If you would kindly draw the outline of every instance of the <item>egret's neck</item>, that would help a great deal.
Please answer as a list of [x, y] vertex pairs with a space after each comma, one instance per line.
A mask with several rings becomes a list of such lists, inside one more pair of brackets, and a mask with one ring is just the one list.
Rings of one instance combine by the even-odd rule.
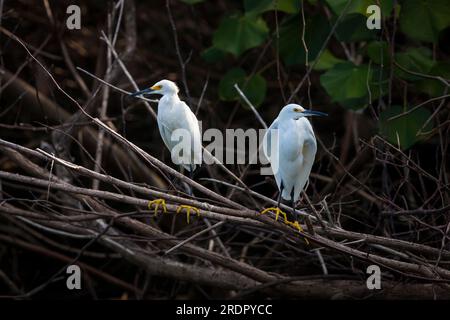
[[177, 93], [173, 92], [174, 93], [168, 93], [164, 94], [160, 100], [160, 103], [166, 104], [172, 106], [172, 105], [176, 105], [180, 100]]
[[293, 125], [294, 121], [297, 121], [293, 119], [291, 115], [286, 115], [280, 114], [278, 118], [279, 122], [279, 124], [284, 125]]

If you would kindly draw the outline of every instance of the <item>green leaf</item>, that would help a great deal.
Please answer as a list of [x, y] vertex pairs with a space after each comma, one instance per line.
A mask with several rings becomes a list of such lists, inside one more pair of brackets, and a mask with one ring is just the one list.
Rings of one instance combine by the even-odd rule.
[[[347, 9], [346, 14], [354, 13], [358, 13], [363, 15], [368, 16], [367, 11], [367, 7], [371, 5], [377, 4], [377, 1], [373, 0], [351, 0], [352, 2]], [[337, 16], [342, 13], [348, 2], [348, 0], [326, 0], [327, 3]], [[393, 8], [393, 0], [380, 0], [382, 18], [389, 16], [389, 15]]]
[[[423, 78], [417, 82], [416, 86], [420, 91], [425, 93], [433, 97], [435, 97], [443, 95], [446, 86], [439, 80]], [[436, 62], [430, 70], [429, 75], [442, 77], [444, 79], [450, 79], [450, 62]]]
[[201, 53], [201, 57], [208, 63], [214, 63], [224, 59], [226, 55], [227, 54], [223, 51], [214, 47], [210, 47], [206, 49]]
[[319, 71], [327, 70], [331, 68], [336, 64], [345, 62], [344, 60], [337, 58], [327, 49], [325, 49], [318, 59], [318, 60], [313, 69]]
[[268, 34], [268, 28], [263, 19], [251, 16], [246, 16], [238, 15], [235, 16], [224, 18], [215, 32], [213, 36], [213, 45], [217, 48], [227, 52], [229, 52], [236, 56], [238, 56], [248, 49], [259, 46], [260, 44], [264, 42]]
[[240, 86], [245, 80], [246, 74], [244, 70], [240, 68], [233, 68], [226, 73], [221, 80], [219, 84], [219, 96], [221, 100], [230, 101], [236, 100], [239, 96], [234, 87], [235, 82]]
[[184, 2], [188, 4], [192, 4], [191, 5], [195, 4], [206, 1], [204, 0], [182, 0], [180, 1]]
[[301, 7], [300, 0], [244, 0], [244, 6], [246, 13], [251, 14], [256, 14], [254, 15], [260, 14], [267, 11], [274, 10], [282, 11], [288, 13], [298, 13]]
[[366, 23], [367, 18], [363, 15], [358, 13], [352, 13], [347, 15], [343, 18], [339, 24], [336, 29], [336, 36], [339, 41], [348, 42], [354, 42], [358, 41], [375, 39], [380, 31], [376, 29], [371, 30], [367, 28]]
[[[219, 96], [221, 100], [228, 101], [233, 101], [240, 100], [240, 96], [234, 87], [234, 84], [238, 84], [239, 87], [250, 101], [256, 107], [260, 105], [264, 101], [266, 93], [267, 87], [265, 79], [261, 75], [257, 74], [249, 78], [246, 74], [244, 70], [240, 68], [233, 68], [224, 75], [219, 84]], [[246, 106], [245, 102], [243, 105]]]
[[387, 79], [388, 75], [387, 72], [379, 73], [384, 71], [380, 68], [372, 66], [369, 70], [369, 65], [363, 65], [357, 66], [349, 62], [337, 64], [321, 76], [320, 81], [322, 85], [330, 96], [333, 102], [337, 102], [346, 108], [355, 110], [363, 108], [367, 106], [370, 99], [372, 101], [387, 92], [387, 87], [388, 83]]
[[450, 26], [450, 6], [448, 0], [408, 0], [402, 2], [399, 22], [400, 28], [406, 35], [415, 40], [430, 42], [437, 42], [439, 32], [449, 26]]
[[343, 101], [349, 99], [364, 97], [367, 93], [367, 88], [366, 83], [369, 71], [367, 65], [357, 66], [349, 62], [338, 64], [329, 70], [320, 77], [320, 82], [327, 92], [335, 102]]
[[378, 64], [388, 65], [389, 61], [389, 56], [388, 45], [386, 42], [382, 41], [374, 41], [370, 43], [369, 43], [367, 47], [367, 54], [372, 61]]
[[[300, 15], [296, 15], [285, 21], [280, 27], [279, 34], [280, 36], [278, 44], [279, 52], [284, 61], [288, 65], [305, 64], [306, 52], [301, 38], [302, 32], [302, 21]], [[317, 56], [321, 48], [329, 33], [330, 29], [329, 23], [325, 17], [321, 15], [315, 15], [317, 16], [307, 17], [306, 20], [305, 41], [308, 49], [308, 61], [313, 61]]]
[[[417, 134], [430, 116], [430, 112], [424, 108], [419, 108], [413, 112], [392, 120], [389, 119], [404, 112], [403, 108], [399, 106], [392, 106], [380, 114], [380, 133], [390, 142], [395, 145], [399, 145], [403, 149], [407, 149], [420, 140], [421, 140], [422, 136]], [[421, 131], [426, 132], [432, 130], [432, 125], [431, 122]]]
[[[243, 84], [241, 88], [246, 96], [255, 107], [261, 106], [265, 98], [267, 89], [266, 81], [261, 75], [257, 74], [250, 78], [247, 84]], [[244, 105], [246, 108], [247, 106], [245, 103]]]
[[[410, 71], [427, 74], [431, 69], [433, 65], [432, 54], [430, 50], [424, 47], [419, 48], [412, 48], [405, 52], [395, 54], [394, 57], [397, 64]], [[396, 66], [394, 70], [395, 75], [401, 78], [406, 80], [413, 81], [422, 79], [422, 77], [413, 75], [404, 71], [400, 68]]]

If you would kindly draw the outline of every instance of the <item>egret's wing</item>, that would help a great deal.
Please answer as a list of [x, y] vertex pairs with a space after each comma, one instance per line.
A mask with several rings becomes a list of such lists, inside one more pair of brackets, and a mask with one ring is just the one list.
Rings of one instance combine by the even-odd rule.
[[162, 138], [170, 150], [178, 141], [172, 141], [172, 136], [175, 130], [179, 129], [183, 129], [188, 131], [191, 136], [199, 136], [198, 122], [188, 106], [182, 101], [180, 101], [178, 106], [173, 106], [177, 113], [172, 113], [158, 119], [158, 124]]
[[158, 125], [161, 137], [164, 143], [169, 150], [170, 152], [172, 149], [176, 144], [176, 142], [171, 140], [172, 133], [174, 129], [171, 125], [160, 120], [159, 122], [158, 120]]
[[187, 129], [191, 132], [194, 139], [200, 139], [200, 133], [199, 124], [198, 120], [195, 115], [187, 105], [186, 103], [182, 101], [186, 114], [186, 125]]
[[267, 130], [263, 138], [263, 150], [265, 157], [270, 161], [272, 171], [274, 175], [278, 188], [280, 188], [281, 184], [280, 158], [279, 153], [279, 134], [278, 130], [279, 128], [278, 124], [278, 119], [275, 119], [271, 126]]
[[317, 145], [315, 136], [312, 127], [310, 123], [305, 117], [296, 121], [297, 128], [297, 132], [299, 132], [298, 146], [299, 150], [305, 161], [310, 162], [314, 162], [315, 155], [317, 150]]
[[189, 131], [191, 135], [191, 160], [193, 161], [194, 169], [196, 164], [200, 164], [202, 161], [202, 145], [200, 129], [198, 120], [195, 115], [187, 105], [186, 103], [182, 102], [184, 104], [184, 108], [186, 113], [186, 126]]
[[[186, 157], [183, 165], [189, 172], [192, 166], [195, 171], [195, 166], [201, 164], [202, 158], [201, 141], [201, 137], [198, 120], [194, 114], [185, 102], [181, 101], [175, 106], [176, 114], [171, 116], [170, 121], [163, 122], [161, 121], [160, 129], [161, 135], [166, 145], [172, 153], [173, 148], [181, 141], [176, 139], [172, 142], [172, 137], [175, 130], [180, 129], [185, 130], [185, 132], [180, 132], [183, 136], [182, 141], [187, 141], [188, 138], [190, 142], [190, 147], [188, 148], [183, 147], [182, 150], [183, 157]], [[189, 134], [186, 138], [185, 134]], [[180, 137], [177, 133], [176, 136]]]
[[263, 138], [263, 142], [262, 145], [264, 154], [266, 158], [270, 161], [271, 161], [271, 157], [275, 156], [274, 155], [275, 149], [275, 145], [274, 145], [272, 140], [275, 139], [275, 130], [278, 130], [278, 119], [275, 119], [271, 126], [267, 129], [265, 134]]
[[294, 192], [295, 196], [294, 200], [298, 199], [301, 192], [304, 189], [308, 182], [311, 171], [314, 161], [317, 149], [316, 139], [310, 122], [306, 119], [302, 119], [297, 122], [297, 129], [300, 134], [298, 141], [299, 154], [297, 159], [299, 167], [299, 170], [297, 171], [296, 180], [294, 186]]

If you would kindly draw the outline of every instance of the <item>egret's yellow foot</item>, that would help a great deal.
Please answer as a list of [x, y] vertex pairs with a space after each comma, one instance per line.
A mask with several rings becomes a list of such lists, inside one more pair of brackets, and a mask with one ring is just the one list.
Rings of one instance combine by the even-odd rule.
[[[300, 232], [303, 232], [304, 231], [302, 227], [301, 226], [298, 221], [292, 222], [288, 221], [287, 224], [295, 228]], [[308, 239], [304, 238], [305, 242], [309, 245], [309, 243]]]
[[184, 209], [186, 210], [187, 218], [187, 223], [191, 223], [189, 222], [191, 211], [193, 211], [198, 215], [196, 216], [200, 217], [200, 213], [198, 208], [192, 206], [186, 205], [180, 205], [177, 209], [177, 213], [182, 212], [180, 211]]
[[286, 224], [290, 221], [288, 221], [286, 213], [281, 210], [280, 208], [276, 207], [270, 207], [272, 208], [267, 208], [260, 212], [260, 215], [262, 215], [266, 213], [271, 211], [276, 213], [275, 220], [277, 221], [279, 217], [280, 213], [284, 216], [284, 221]]
[[149, 201], [148, 204], [148, 209], [152, 210], [151, 209], [153, 205], [154, 207], [154, 216], [156, 216], [159, 208], [161, 206], [163, 212], [166, 213], [167, 211], [167, 209], [166, 204], [164, 199], [154, 199], [156, 200]]

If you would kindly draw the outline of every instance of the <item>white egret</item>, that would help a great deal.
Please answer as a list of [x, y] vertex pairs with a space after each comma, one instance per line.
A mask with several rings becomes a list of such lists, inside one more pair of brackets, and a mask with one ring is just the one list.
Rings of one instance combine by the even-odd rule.
[[263, 139], [263, 150], [266, 157], [270, 162], [273, 173], [279, 190], [278, 203], [277, 207], [267, 208], [260, 213], [263, 214], [269, 211], [275, 211], [277, 220], [280, 213], [284, 216], [286, 224], [288, 221], [286, 215], [279, 207], [281, 198], [291, 201], [293, 213], [295, 217], [295, 204], [308, 181], [309, 177], [314, 161], [317, 149], [316, 139], [311, 125], [306, 117], [311, 116], [326, 116], [327, 114], [318, 111], [306, 110], [301, 106], [297, 104], [287, 104], [280, 112], [278, 116], [267, 130]]
[[[163, 97], [159, 100], [157, 114], [157, 121], [160, 134], [163, 141], [170, 152], [172, 161], [189, 171], [191, 179], [197, 166], [200, 166], [202, 157], [201, 137], [198, 120], [187, 104], [179, 98], [178, 94], [179, 90], [176, 84], [169, 80], [164, 79], [156, 83], [149, 88], [133, 93], [132, 96], [137, 96], [147, 94], [159, 94]], [[160, 204], [166, 212], [164, 199], [157, 199], [149, 203], [149, 209], [152, 204], [155, 204], [155, 214], [157, 209]], [[189, 217], [190, 209], [193, 209], [198, 214], [198, 209], [193, 207], [182, 205], [177, 212], [181, 209], [187, 209], [189, 223]]]

